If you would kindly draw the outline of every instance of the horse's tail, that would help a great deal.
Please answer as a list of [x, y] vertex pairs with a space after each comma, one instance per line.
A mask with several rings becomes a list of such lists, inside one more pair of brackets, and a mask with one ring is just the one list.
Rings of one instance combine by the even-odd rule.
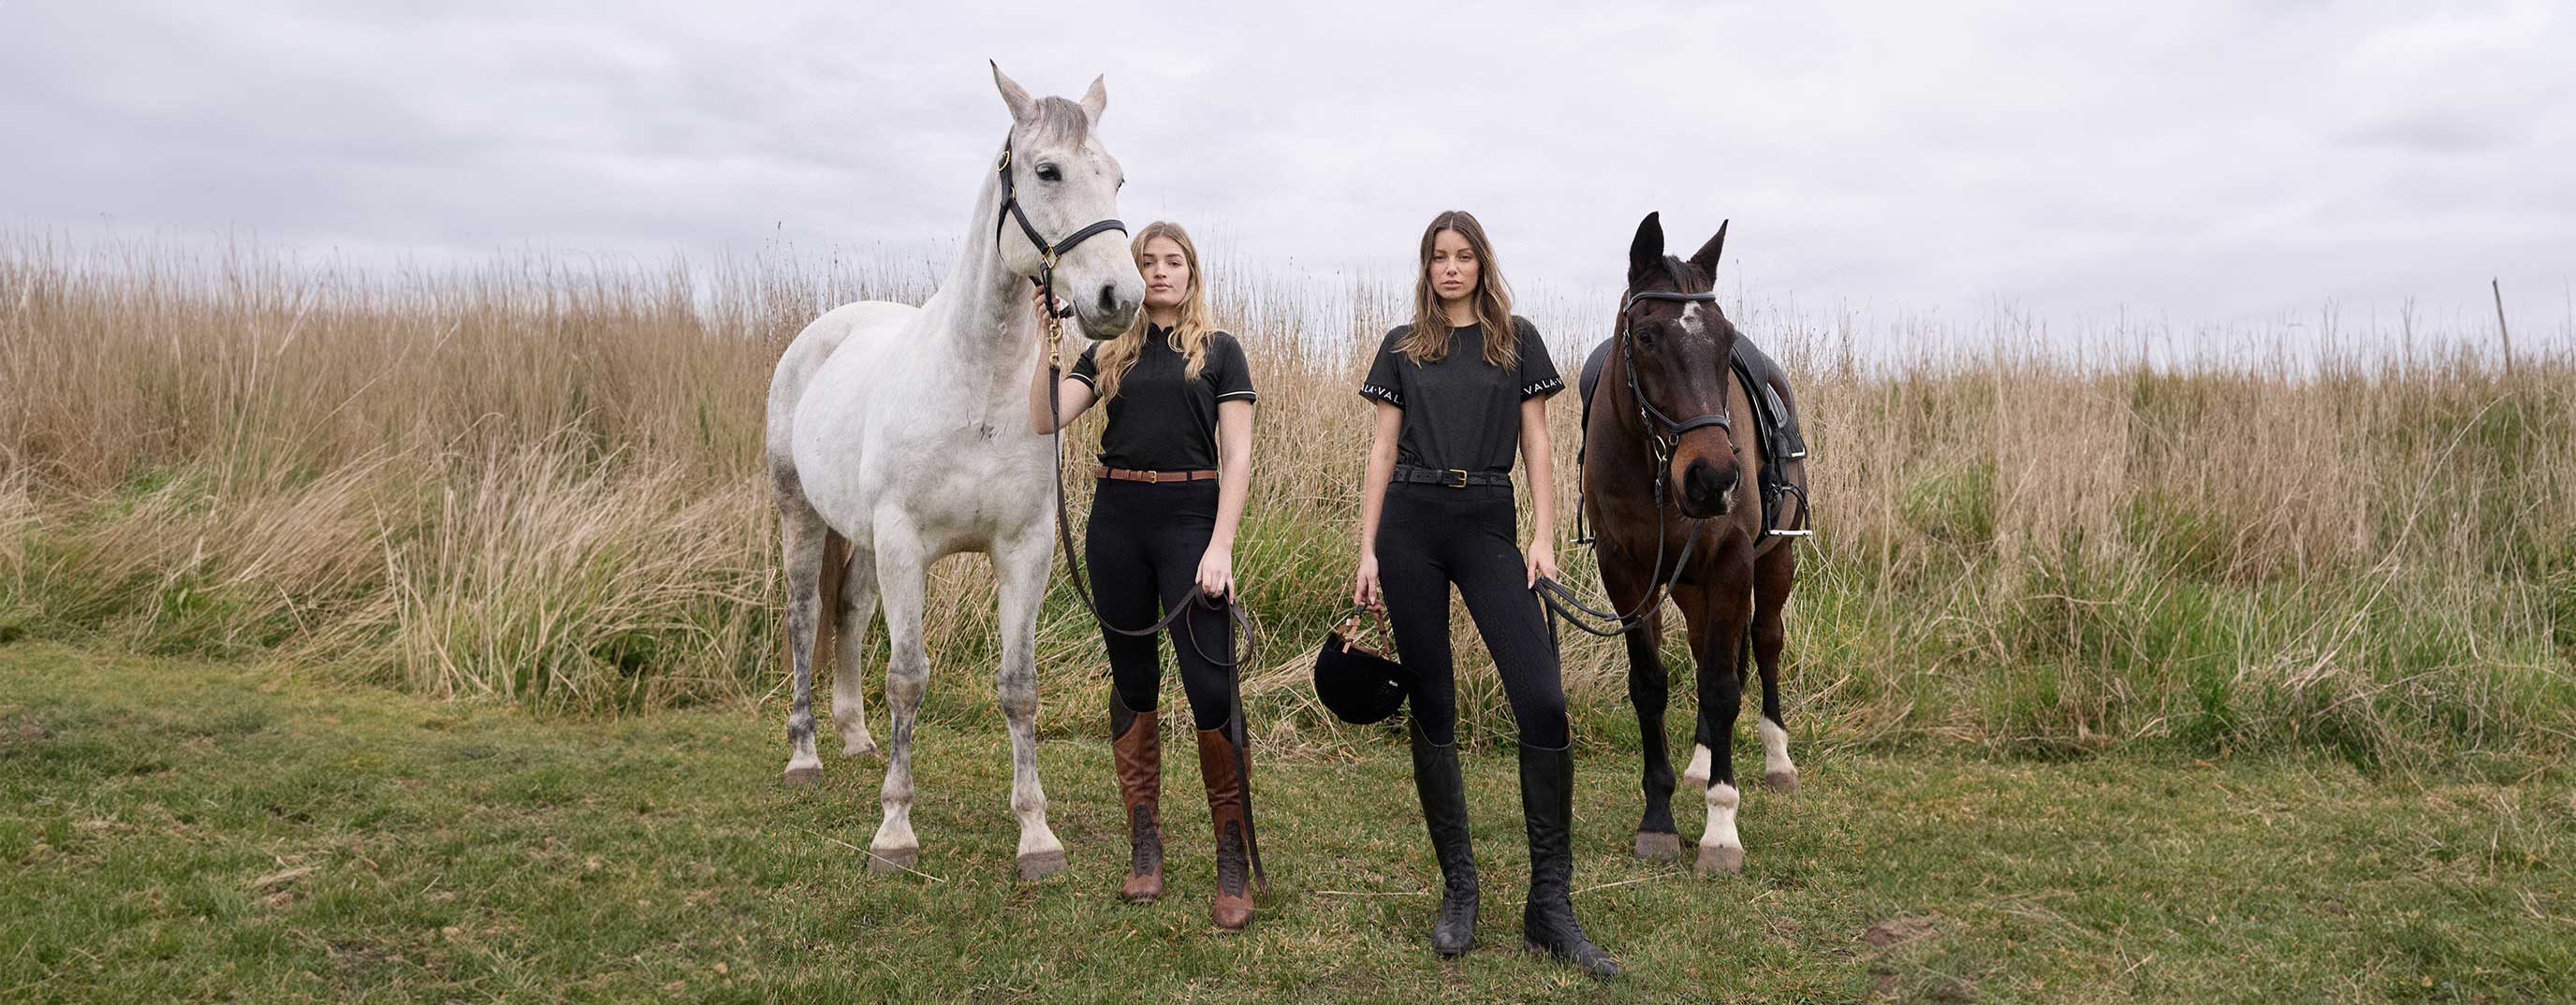
[[817, 630], [815, 634], [814, 667], [820, 668], [831, 666], [839, 643], [838, 628], [844, 583], [847, 574], [851, 549], [849, 540], [836, 531], [827, 531], [822, 567], [819, 577]]
[[[830, 669], [836, 648], [840, 602], [850, 556], [849, 540], [836, 531], [827, 531], [822, 566], [819, 572], [816, 625], [811, 665], [818, 677], [833, 673]], [[793, 676], [792, 633], [781, 631], [781, 653], [788, 675]]]

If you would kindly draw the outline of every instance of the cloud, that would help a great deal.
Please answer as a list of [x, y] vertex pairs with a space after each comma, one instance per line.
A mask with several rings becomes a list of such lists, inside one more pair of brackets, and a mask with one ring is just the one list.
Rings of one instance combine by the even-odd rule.
[[2220, 321], [2312, 310], [2324, 303], [2474, 302], [2497, 274], [2545, 332], [2576, 256], [2576, 71], [2576, 20], [2551, 3], [2402, 7], [2338, 3], [2251, 5], [2190, 1], [2115, 7], [1622, 5], [1574, 16], [1540, 3], [1431, 8], [1362, 2], [1235, 10], [1145, 5], [817, 4], [713, 7], [543, 3], [15, 5], [0, 14], [0, 107], [21, 140], [0, 164], [0, 222], [256, 231], [269, 241], [468, 255], [525, 244], [642, 256], [748, 247], [781, 235], [803, 247], [953, 244], [1007, 120], [983, 68], [989, 57], [1038, 92], [1072, 94], [1103, 72], [1112, 98], [1103, 134], [1129, 174], [1123, 216], [1188, 222], [1229, 261], [1403, 272], [1422, 223], [1441, 209], [1471, 208], [1490, 225], [1514, 278], [1580, 298], [1617, 284], [1628, 233], [1648, 209], [1693, 240], [1733, 217], [1728, 273], [1753, 296], [1966, 315], [2003, 303], [2066, 318], [2135, 312]]

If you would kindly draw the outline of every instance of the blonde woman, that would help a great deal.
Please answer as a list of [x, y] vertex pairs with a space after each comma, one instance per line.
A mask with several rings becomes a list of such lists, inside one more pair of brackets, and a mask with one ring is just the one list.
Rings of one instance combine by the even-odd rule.
[[[1603, 977], [1619, 972], [1616, 963], [1590, 941], [1570, 910], [1571, 749], [1557, 643], [1532, 588], [1539, 577], [1553, 578], [1554, 498], [1545, 402], [1564, 387], [1537, 329], [1511, 312], [1510, 294], [1483, 228], [1469, 212], [1439, 213], [1422, 235], [1414, 321], [1389, 331], [1358, 393], [1375, 404], [1375, 436], [1366, 466], [1355, 602], [1385, 611], [1412, 682], [1410, 723], [1416, 787], [1445, 885], [1430, 940], [1440, 955], [1458, 955], [1472, 947], [1479, 892], [1454, 732], [1456, 702], [1449, 633], [1451, 588], [1460, 593], [1495, 664], [1518, 727], [1521, 794], [1532, 865], [1524, 916], [1524, 942]], [[1535, 525], [1525, 552], [1518, 542], [1511, 472], [1516, 447], [1527, 467]]]
[[[1210, 327], [1198, 250], [1181, 226], [1159, 221], [1138, 232], [1131, 245], [1146, 287], [1143, 313], [1125, 334], [1087, 347], [1068, 375], [1041, 367], [1029, 387], [1032, 429], [1053, 434], [1098, 402], [1106, 403], [1095, 495], [1084, 548], [1100, 615], [1108, 625], [1139, 629], [1184, 604], [1191, 611], [1170, 628], [1184, 693], [1189, 703], [1216, 839], [1217, 890], [1210, 918], [1219, 929], [1243, 929], [1255, 915], [1250, 893], [1257, 861], [1232, 669], [1212, 661], [1231, 654], [1231, 626], [1223, 610], [1194, 602], [1196, 597], [1229, 598], [1233, 592], [1232, 547], [1247, 493], [1255, 395], [1243, 350], [1230, 334]], [[1131, 871], [1120, 891], [1125, 901], [1154, 901], [1162, 895], [1162, 842], [1159, 820], [1160, 755], [1158, 713], [1161, 664], [1158, 639], [1103, 629], [1113, 681], [1111, 733], [1122, 807], [1131, 831]], [[1059, 410], [1049, 415], [1049, 382], [1055, 382]]]

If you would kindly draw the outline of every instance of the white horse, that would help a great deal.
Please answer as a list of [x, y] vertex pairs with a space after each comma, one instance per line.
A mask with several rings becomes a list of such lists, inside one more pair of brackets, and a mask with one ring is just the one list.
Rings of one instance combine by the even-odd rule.
[[938, 292], [922, 306], [865, 301], [836, 308], [809, 324], [783, 353], [770, 386], [766, 453], [782, 530], [789, 599], [788, 638], [794, 685], [786, 782], [813, 785], [820, 777], [810, 696], [826, 579], [839, 580], [833, 718], [850, 757], [876, 749], [865, 721], [859, 667], [870, 610], [882, 603], [890, 644], [885, 687], [892, 725], [881, 822], [870, 846], [872, 870], [908, 868], [919, 852], [911, 821], [913, 728], [930, 669], [922, 632], [926, 570], [941, 557], [971, 550], [986, 553], [997, 571], [1001, 649], [996, 688], [1014, 751], [1012, 809], [1020, 824], [1019, 873], [1031, 879], [1063, 866], [1065, 851], [1049, 827], [1035, 757], [1034, 625], [1051, 570], [1053, 498], [1051, 440], [1028, 432], [1026, 390], [1042, 353], [1028, 284], [1045, 272], [1056, 296], [1072, 305], [1082, 334], [1100, 340], [1125, 331], [1142, 305], [1143, 286], [1123, 240], [1078, 241], [1113, 228], [1121, 170], [1095, 134], [1107, 97], [1098, 78], [1079, 102], [1033, 97], [994, 66], [994, 80], [1014, 120], [969, 220], [960, 257]]

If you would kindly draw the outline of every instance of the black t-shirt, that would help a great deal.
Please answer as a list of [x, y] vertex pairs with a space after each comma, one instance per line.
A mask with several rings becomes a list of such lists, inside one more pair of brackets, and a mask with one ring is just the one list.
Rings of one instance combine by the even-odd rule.
[[1499, 368], [1485, 361], [1482, 326], [1453, 327], [1450, 349], [1440, 361], [1422, 366], [1399, 352], [1397, 346], [1411, 330], [1411, 325], [1399, 326], [1386, 335], [1359, 394], [1402, 408], [1398, 462], [1409, 467], [1477, 472], [1510, 472], [1520, 435], [1520, 406], [1525, 399], [1556, 393], [1564, 386], [1538, 330], [1526, 320], [1514, 315], [1518, 358], [1517, 367]]
[[[1197, 380], [1186, 378], [1186, 357], [1170, 345], [1170, 330], [1150, 325], [1134, 361], [1120, 378], [1118, 394], [1108, 402], [1099, 458], [1104, 465], [1122, 469], [1164, 471], [1208, 470], [1218, 467], [1217, 425], [1218, 401], [1256, 399], [1245, 356], [1235, 338], [1223, 331], [1209, 331], [1203, 350], [1203, 365]], [[1082, 353], [1069, 376], [1098, 389], [1097, 342]]]

